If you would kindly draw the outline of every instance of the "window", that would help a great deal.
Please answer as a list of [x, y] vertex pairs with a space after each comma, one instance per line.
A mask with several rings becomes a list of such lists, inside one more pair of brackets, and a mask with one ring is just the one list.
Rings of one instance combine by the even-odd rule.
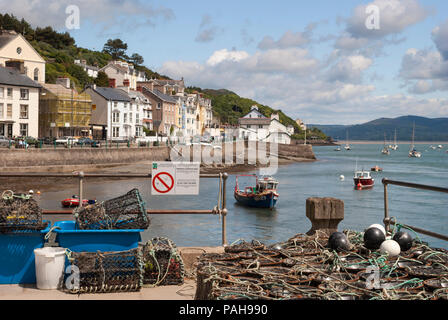
[[126, 123], [127, 123], [127, 113], [124, 113], [124, 115], [123, 122]]
[[36, 68], [34, 70], [34, 81], [38, 81], [39, 79], [39, 70], [40, 69]]
[[112, 122], [115, 123], [119, 123], [119, 114], [121, 113], [117, 112], [113, 112], [115, 113], [112, 113]]
[[28, 105], [20, 105], [20, 119], [28, 119]]
[[136, 116], [136, 124], [139, 124], [139, 113], [137, 113]]
[[263, 129], [263, 125], [259, 125], [259, 129]]
[[29, 100], [29, 89], [20, 89], [20, 100]]
[[20, 136], [25, 137], [29, 136], [28, 135], [28, 124], [25, 124], [21, 123], [20, 126]]
[[251, 127], [251, 125], [247, 125], [247, 129], [250, 129]]
[[0, 119], [4, 117], [4, 110], [3, 112], [4, 108], [4, 104], [2, 103], [0, 103]]
[[3, 99], [4, 97], [4, 87], [0, 87], [0, 99]]
[[160, 102], [157, 104], [157, 109], [161, 109], [162, 105]]
[[118, 108], [118, 102], [115, 101], [114, 103], [114, 107], [115, 109]]
[[13, 89], [11, 88], [7, 88], [7, 97], [8, 99], [12, 99], [13, 97]]
[[129, 115], [129, 120], [131, 124], [133, 121], [133, 115], [131, 112]]
[[137, 137], [141, 136], [141, 127], [137, 126], [136, 129], [136, 135]]
[[8, 104], [7, 107], [7, 113], [6, 115], [8, 119], [12, 119], [13, 114], [12, 105], [13, 104]]
[[115, 138], [119, 137], [119, 127], [113, 127], [113, 137]]

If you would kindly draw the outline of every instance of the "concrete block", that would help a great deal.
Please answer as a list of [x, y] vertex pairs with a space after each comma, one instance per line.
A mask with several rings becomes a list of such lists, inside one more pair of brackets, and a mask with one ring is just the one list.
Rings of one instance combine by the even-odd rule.
[[308, 198], [306, 202], [306, 215], [310, 220], [312, 224], [311, 229], [307, 233], [307, 235], [314, 235], [317, 229], [318, 230], [322, 231], [329, 235], [332, 233], [337, 231], [338, 224], [344, 219], [344, 203], [342, 200], [333, 198]]

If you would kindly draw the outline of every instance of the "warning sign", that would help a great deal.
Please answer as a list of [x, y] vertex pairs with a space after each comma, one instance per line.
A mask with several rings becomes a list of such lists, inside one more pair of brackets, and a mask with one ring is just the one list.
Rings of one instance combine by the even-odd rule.
[[200, 168], [199, 163], [169, 162], [153, 162], [152, 167], [152, 195], [198, 195], [199, 193]]

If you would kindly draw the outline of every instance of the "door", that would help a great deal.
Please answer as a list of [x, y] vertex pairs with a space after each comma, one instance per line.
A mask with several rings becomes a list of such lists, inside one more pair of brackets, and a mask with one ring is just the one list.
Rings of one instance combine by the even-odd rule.
[[13, 134], [13, 124], [7, 124], [7, 137], [12, 138]]

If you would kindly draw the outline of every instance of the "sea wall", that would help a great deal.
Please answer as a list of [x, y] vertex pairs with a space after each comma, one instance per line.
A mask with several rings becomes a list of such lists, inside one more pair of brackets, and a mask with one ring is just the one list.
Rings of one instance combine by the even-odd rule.
[[123, 148], [97, 149], [93, 148], [75, 149], [29, 149], [25, 150], [21, 149], [13, 149], [9, 150], [5, 149], [0, 150], [0, 168], [4, 170], [8, 168], [56, 166], [93, 165], [101, 165], [128, 164], [143, 161], [164, 161], [169, 159], [169, 148], [165, 146], [160, 147], [142, 148]]

